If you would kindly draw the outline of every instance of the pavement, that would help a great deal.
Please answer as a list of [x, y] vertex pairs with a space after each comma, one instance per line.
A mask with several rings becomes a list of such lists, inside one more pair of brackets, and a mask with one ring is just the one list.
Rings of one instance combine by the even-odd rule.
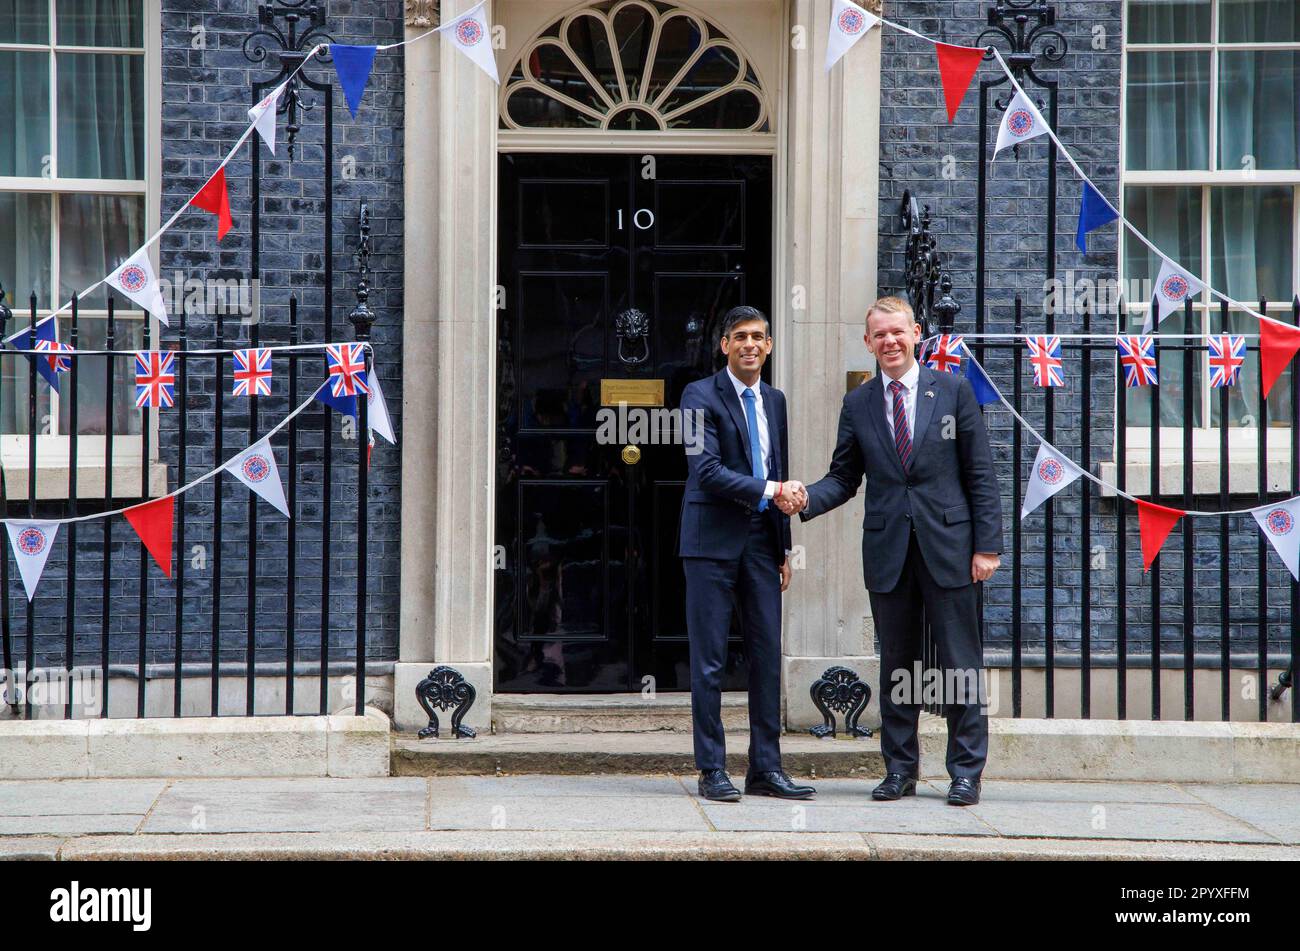
[[1121, 782], [986, 781], [981, 804], [963, 809], [945, 804], [945, 782], [921, 782], [917, 798], [876, 804], [868, 796], [877, 779], [818, 779], [818, 798], [803, 804], [749, 796], [736, 804], [706, 803], [695, 792], [695, 775], [666, 773], [646, 775], [503, 775], [376, 778], [31, 780], [0, 782], [0, 857], [63, 860], [246, 858], [311, 859], [627, 859], [809, 858], [840, 859], [1076, 858], [1081, 859], [1300, 859], [1300, 784], [1192, 784]]

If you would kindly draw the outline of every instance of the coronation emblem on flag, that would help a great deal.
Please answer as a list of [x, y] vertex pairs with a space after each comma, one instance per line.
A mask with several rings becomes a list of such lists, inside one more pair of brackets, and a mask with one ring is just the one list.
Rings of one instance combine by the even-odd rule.
[[851, 8], [847, 8], [841, 13], [836, 24], [843, 33], [851, 35], [859, 33], [862, 29], [866, 20], [859, 11]]
[[45, 533], [38, 528], [28, 527], [19, 533], [17, 543], [21, 553], [28, 555], [38, 555], [45, 549], [47, 542]]
[[1244, 336], [1221, 335], [1208, 338], [1208, 361], [1211, 373], [1210, 383], [1212, 387], [1237, 386], [1241, 368], [1244, 364], [1246, 356], [1246, 341]]
[[1039, 467], [1038, 472], [1039, 478], [1045, 483], [1049, 485], [1054, 485], [1060, 483], [1065, 474], [1065, 468], [1057, 459], [1049, 457], [1043, 460]]
[[122, 288], [129, 293], [136, 293], [142, 290], [147, 286], [148, 280], [145, 271], [137, 265], [130, 265], [122, 269], [118, 276]]
[[456, 26], [454, 32], [456, 39], [461, 45], [468, 46], [476, 45], [482, 38], [483, 32], [479, 23], [474, 18], [467, 18]]
[[361, 393], [369, 393], [369, 388], [365, 375], [364, 346], [358, 343], [331, 345], [326, 347], [327, 368], [333, 397], [351, 397]]
[[927, 366], [937, 371], [955, 374], [959, 372], [961, 361], [961, 349], [963, 345], [963, 336], [943, 334], [937, 337], [925, 356], [925, 362]]
[[1023, 137], [1031, 131], [1034, 125], [1034, 117], [1028, 110], [1019, 109], [1009, 115], [1007, 119], [1007, 128], [1010, 133], [1018, 137]]
[[1190, 286], [1186, 278], [1179, 274], [1170, 274], [1161, 285], [1161, 291], [1164, 296], [1172, 300], [1180, 301], [1184, 299], [1189, 292]]
[[1280, 508], [1269, 512], [1265, 519], [1266, 524], [1270, 533], [1277, 536], [1287, 535], [1294, 529], [1294, 519], [1290, 512], [1285, 509]]
[[254, 454], [247, 457], [242, 464], [242, 470], [245, 476], [252, 482], [260, 482], [266, 478], [270, 472], [270, 465], [267, 459], [259, 454]]

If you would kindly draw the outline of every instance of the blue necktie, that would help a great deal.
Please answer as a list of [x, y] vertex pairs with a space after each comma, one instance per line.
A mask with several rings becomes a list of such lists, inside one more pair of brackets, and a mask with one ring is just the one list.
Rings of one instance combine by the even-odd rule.
[[[749, 435], [752, 475], [756, 478], [765, 479], [761, 452], [756, 409], [756, 396], [752, 388], [746, 387], [742, 394], [745, 406]], [[764, 497], [757, 506], [758, 511], [765, 511], [768, 505], [768, 500]]]

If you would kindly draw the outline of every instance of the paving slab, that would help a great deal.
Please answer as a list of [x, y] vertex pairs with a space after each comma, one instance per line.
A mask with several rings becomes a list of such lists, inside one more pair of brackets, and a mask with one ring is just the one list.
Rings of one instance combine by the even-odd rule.
[[62, 836], [92, 835], [110, 833], [131, 833], [137, 830], [144, 815], [103, 814], [99, 815], [0, 816], [0, 836], [20, 836], [25, 835]]
[[174, 782], [161, 797], [140, 831], [149, 833], [314, 832], [360, 831], [373, 829], [424, 830], [428, 783], [418, 779], [347, 779], [305, 778], [301, 779], [183, 780]]
[[997, 833], [973, 814], [931, 797], [911, 797], [895, 802], [863, 802], [854, 806], [785, 801], [747, 797], [738, 804], [706, 803], [702, 808], [715, 828], [721, 831], [816, 832], [899, 832], [940, 835], [991, 836]]
[[599, 775], [566, 775], [552, 776], [536, 775], [436, 777], [429, 779], [431, 798], [436, 802], [458, 797], [520, 797], [533, 795], [549, 797], [581, 796], [586, 797], [630, 797], [681, 796], [687, 791], [677, 776], [664, 774], [659, 776]]
[[1229, 817], [1211, 807], [1160, 803], [1019, 802], [997, 801], [966, 808], [1002, 835], [1010, 837], [1159, 840], [1276, 843], [1277, 839], [1258, 829]]
[[1064, 860], [1087, 861], [1300, 861], [1300, 848], [1292, 846], [1202, 842], [1041, 839], [1010, 839], [999, 837], [955, 837], [873, 833], [864, 837], [870, 842], [876, 858], [881, 860], [952, 861], [987, 861]]
[[432, 801], [428, 828], [435, 830], [582, 830], [689, 831], [708, 832], [710, 827], [699, 807], [686, 796], [676, 794], [671, 796], [643, 797], [600, 797], [570, 796], [491, 797]]
[[0, 817], [97, 814], [104, 813], [128, 814], [142, 817], [166, 787], [166, 780], [124, 780], [24, 780], [0, 781]]
[[[1176, 785], [1167, 783], [1140, 783], [1072, 781], [994, 781], [981, 782], [981, 802], [1053, 802], [1116, 803], [1120, 802], [1201, 805], [1202, 801]], [[946, 796], [946, 784], [942, 789]]]
[[60, 850], [67, 840], [62, 838], [38, 836], [20, 836], [18, 837], [0, 837], [0, 861], [53, 861], [58, 859]]
[[1218, 810], [1249, 824], [1289, 844], [1300, 844], [1300, 785], [1264, 784], [1252, 784], [1226, 787], [1207, 785], [1187, 785], [1183, 787], [1188, 793]]

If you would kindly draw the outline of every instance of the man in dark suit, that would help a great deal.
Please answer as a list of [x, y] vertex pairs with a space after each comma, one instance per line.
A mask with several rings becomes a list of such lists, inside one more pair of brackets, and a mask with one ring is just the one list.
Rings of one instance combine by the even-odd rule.
[[[828, 475], [808, 487], [801, 519], [813, 518], [850, 500], [866, 475], [867, 491], [862, 543], [864, 574], [881, 647], [882, 749], [888, 776], [872, 793], [876, 800], [894, 800], [914, 794], [919, 767], [918, 718], [927, 685], [919, 681], [923, 619], [930, 624], [939, 654], [948, 727], [947, 768], [952, 779], [947, 802], [957, 806], [979, 802], [981, 776], [987, 756], [988, 735], [982, 650], [977, 612], [977, 584], [989, 578], [1000, 564], [1002, 510], [986, 429], [968, 380], [919, 365], [914, 354], [922, 333], [907, 302], [885, 296], [868, 310], [865, 341], [878, 362], [879, 374], [844, 397], [836, 445]], [[799, 510], [793, 499], [782, 508]]]
[[791, 546], [789, 519], [774, 503], [790, 496], [804, 502], [801, 484], [784, 482], [788, 455], [785, 399], [782, 392], [760, 381], [760, 372], [772, 348], [768, 321], [758, 309], [741, 305], [724, 314], [720, 346], [728, 365], [712, 376], [687, 385], [679, 406], [700, 435], [698, 453], [687, 453], [689, 473], [684, 493], [678, 549], [685, 571], [694, 744], [700, 796], [715, 801], [739, 801], [740, 795], [725, 771], [725, 741], [721, 716], [721, 683], [733, 613], [739, 614], [749, 666], [748, 705], [751, 738], [745, 793], [792, 799], [812, 798], [814, 788], [795, 784], [781, 769], [780, 732], [781, 595], [791, 580], [785, 554]]

